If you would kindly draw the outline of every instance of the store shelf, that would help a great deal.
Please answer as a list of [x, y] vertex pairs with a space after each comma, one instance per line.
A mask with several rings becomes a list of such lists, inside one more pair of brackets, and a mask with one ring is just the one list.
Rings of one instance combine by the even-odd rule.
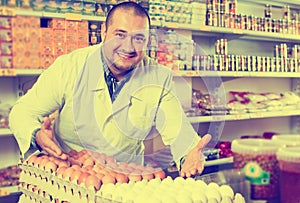
[[[224, 34], [229, 34], [231, 37], [235, 35], [247, 39], [263, 40], [264, 41], [268, 40], [272, 41], [300, 42], [300, 35], [284, 34], [280, 33], [264, 32], [248, 30], [237, 29], [231, 28], [218, 27], [202, 25], [201, 26], [193, 24], [167, 23], [169, 22], [153, 22], [152, 26], [164, 27], [174, 29], [182, 29], [192, 31], [194, 35], [201, 35], [201, 36], [205, 35], [212, 36], [212, 34], [224, 36]], [[106, 17], [98, 16], [85, 15], [74, 13], [59, 13], [39, 11], [27, 10], [19, 9], [4, 7], [0, 7], [0, 14], [10, 16], [20, 15], [23, 16], [33, 16], [49, 18], [63, 18], [69, 20], [79, 20], [100, 21], [105, 21]]]
[[260, 72], [240, 71], [188, 71], [190, 70], [184, 71], [185, 70], [181, 71], [172, 71], [174, 72], [174, 76], [195, 77], [268, 77], [275, 78], [300, 78], [300, 73], [298, 72]]
[[0, 69], [0, 76], [5, 77], [23, 76], [32, 76], [39, 75], [45, 70], [43, 69]]
[[300, 109], [294, 109], [292, 110], [272, 111], [268, 112], [264, 112], [246, 113], [242, 114], [224, 115], [206, 116], [202, 116], [188, 117], [188, 118], [191, 123], [218, 122], [227, 121], [244, 120], [262, 118], [280, 117], [295, 116], [299, 116], [300, 114]]
[[220, 165], [233, 163], [233, 157], [227, 157], [229, 158], [224, 158], [213, 160], [206, 161], [205, 166], [215, 166]]
[[203, 25], [199, 26], [200, 25], [189, 24], [169, 23], [164, 23], [160, 24], [155, 22], [154, 26], [164, 27], [172, 29], [179, 29], [188, 30], [192, 31], [193, 35], [196, 36], [220, 36], [224, 37], [224, 35], [230, 35], [227, 37], [232, 38], [233, 36], [245, 39], [250, 39], [266, 41], [290, 42], [300, 42], [300, 35], [287, 34], [279, 33], [266, 32], [247, 30], [231, 28], [220, 27]]
[[11, 130], [7, 128], [0, 128], [0, 137], [5, 136], [11, 136], [12, 134]]
[[16, 193], [20, 192], [19, 189], [19, 187], [17, 186], [10, 186], [6, 187], [0, 187], [0, 197], [8, 196], [13, 194]]
[[32, 16], [50, 18], [63, 18], [69, 20], [80, 20], [99, 21], [105, 21], [105, 17], [99, 16], [84, 15], [75, 13], [58, 13], [41, 11], [37, 11], [20, 9], [5, 7], [0, 7], [0, 12], [2, 15], [9, 16], [17, 16], [15, 15], [24, 16]]

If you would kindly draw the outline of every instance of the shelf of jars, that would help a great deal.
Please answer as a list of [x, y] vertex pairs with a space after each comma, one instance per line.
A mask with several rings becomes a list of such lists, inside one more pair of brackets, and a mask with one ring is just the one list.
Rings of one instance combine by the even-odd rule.
[[0, 76], [5, 77], [23, 76], [32, 76], [39, 75], [45, 70], [43, 69], [16, 69], [12, 68], [8, 69], [2, 68], [4, 69], [0, 69]]
[[[282, 78], [300, 78], [300, 74], [297, 72], [267, 72], [235, 71], [204, 71], [184, 70], [174, 70], [173, 72], [175, 77], [181, 77], [179, 76], [188, 77], [263, 77]], [[16, 69], [12, 68], [10, 69], [0, 69], [0, 76], [4, 77], [25, 76], [36, 76], [41, 74], [45, 69]]]
[[185, 70], [176, 71], [173, 71], [175, 77], [179, 76], [188, 77], [263, 77], [282, 78], [300, 78], [300, 74], [297, 72], [264, 72], [236, 71], [203, 71]]
[[[267, 41], [268, 40], [273, 41], [300, 42], [300, 35], [284, 33], [269, 32], [241, 29], [222, 27], [215, 26], [203, 25], [203, 23], [196, 23], [192, 24], [184, 23], [168, 22], [156, 20], [151, 23], [153, 27], [163, 27], [171, 29], [180, 29], [192, 31], [192, 34], [196, 36], [197, 35], [204, 36], [202, 35], [212, 36], [212, 34], [223, 36], [227, 34], [232, 35], [236, 35], [240, 37], [251, 39]], [[0, 7], [0, 15], [7, 16], [33, 16], [49, 18], [63, 18], [67, 20], [76, 20], [99, 21], [105, 21], [105, 17], [101, 16], [87, 15], [75, 13], [59, 13], [43, 11], [39, 11], [20, 9], [18, 8]]]
[[192, 123], [198, 123], [213, 122], [232, 121], [241, 120], [245, 120], [263, 118], [282, 117], [295, 116], [299, 116], [300, 114], [300, 109], [289, 109], [291, 110], [271, 111], [264, 111], [248, 113], [230, 114], [224, 115], [226, 114], [221, 115], [203, 116], [188, 116], [188, 120]]

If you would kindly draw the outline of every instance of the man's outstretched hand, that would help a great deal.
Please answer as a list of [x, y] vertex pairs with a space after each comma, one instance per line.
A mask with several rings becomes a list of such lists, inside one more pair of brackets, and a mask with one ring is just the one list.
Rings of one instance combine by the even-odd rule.
[[51, 126], [51, 121], [52, 121], [49, 117], [45, 117], [43, 122], [41, 126], [41, 129], [37, 132], [36, 137], [36, 141], [37, 143], [44, 151], [53, 156], [60, 159], [65, 160], [67, 159], [67, 154], [62, 151], [56, 142], [54, 138], [54, 134], [53, 130]]
[[189, 152], [185, 158], [185, 160], [181, 168], [180, 175], [182, 177], [191, 177], [192, 175], [201, 174], [204, 168], [205, 158], [203, 154], [202, 153], [202, 149], [208, 144], [211, 139], [211, 135], [207, 134], [206, 135], [202, 137], [197, 146]]

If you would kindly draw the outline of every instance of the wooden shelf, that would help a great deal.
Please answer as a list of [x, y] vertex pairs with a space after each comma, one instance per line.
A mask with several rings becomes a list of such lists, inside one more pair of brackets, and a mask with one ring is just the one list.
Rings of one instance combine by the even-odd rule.
[[180, 71], [172, 71], [174, 72], [174, 76], [195, 77], [263, 77], [282, 78], [300, 78], [300, 72], [260, 72], [240, 71], [201, 71], [184, 70]]
[[11, 136], [12, 134], [11, 130], [7, 128], [0, 128], [0, 137], [5, 136]]
[[[164, 27], [174, 29], [180, 29], [192, 31], [193, 35], [210, 35], [208, 36], [217, 35], [224, 36], [224, 34], [236, 35], [239, 37], [258, 40], [269, 41], [277, 41], [284, 42], [282, 41], [291, 42], [300, 42], [300, 35], [264, 32], [248, 30], [229, 28], [211, 26], [191, 24], [185, 24], [162, 22], [153, 22], [151, 26]], [[27, 10], [19, 9], [4, 7], [0, 7], [0, 14], [5, 16], [14, 16], [18, 15], [25, 16], [33, 16], [49, 18], [63, 18], [69, 20], [81, 20], [98, 21], [102, 22], [105, 21], [106, 17], [98, 16], [85, 15], [73, 13], [59, 13], [39, 11]]]
[[20, 192], [19, 189], [19, 187], [17, 186], [10, 186], [6, 187], [0, 187], [0, 197], [3, 197], [8, 196], [12, 194]]
[[206, 161], [205, 166], [215, 166], [220, 165], [233, 163], [233, 157], [229, 157], [227, 158], [221, 158], [219, 159]]
[[294, 116], [299, 116], [300, 114], [300, 109], [295, 109], [293, 110], [287, 110], [277, 111], [267, 112], [269, 111], [264, 112], [246, 113], [242, 114], [224, 115], [206, 116], [202, 116], [188, 117], [189, 121], [192, 123], [196, 123], [215, 122], [230, 121], [241, 120], [245, 120], [261, 118], [281, 117]]

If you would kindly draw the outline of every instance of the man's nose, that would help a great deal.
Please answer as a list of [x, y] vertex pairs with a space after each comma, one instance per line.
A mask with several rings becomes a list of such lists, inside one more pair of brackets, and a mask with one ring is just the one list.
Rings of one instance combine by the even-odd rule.
[[122, 47], [125, 51], [130, 52], [134, 52], [135, 50], [133, 42], [133, 38], [131, 36], [127, 36], [123, 42], [122, 43]]

